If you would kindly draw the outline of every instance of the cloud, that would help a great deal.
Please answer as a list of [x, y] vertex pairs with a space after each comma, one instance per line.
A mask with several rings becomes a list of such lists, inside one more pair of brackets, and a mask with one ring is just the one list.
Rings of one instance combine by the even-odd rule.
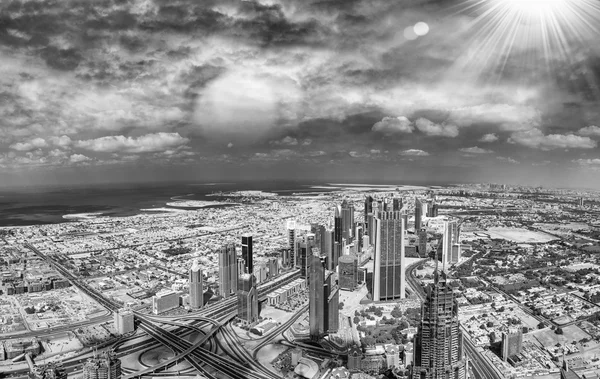
[[298, 145], [298, 140], [295, 138], [288, 136], [287, 136], [282, 139], [277, 141], [271, 141], [270, 143], [274, 145], [294, 146]]
[[458, 150], [465, 153], [476, 154], [486, 154], [493, 153], [493, 151], [477, 147], [477, 146], [473, 147], [465, 148], [461, 148]]
[[171, 148], [183, 145], [189, 142], [189, 139], [181, 136], [177, 133], [170, 133], [158, 132], [160, 133], [148, 134], [138, 137], [126, 137], [121, 135], [115, 136], [109, 136], [88, 140], [75, 141], [75, 146], [82, 149], [98, 152], [117, 152], [132, 153], [159, 152]]
[[427, 156], [431, 155], [427, 152], [419, 149], [409, 149], [407, 150], [406, 150], [399, 152], [400, 155], [405, 156]]
[[581, 159], [573, 160], [573, 162], [583, 166], [594, 166], [599, 165], [600, 167], [600, 160], [599, 158], [596, 158], [592, 159]]
[[53, 145], [65, 148], [71, 145], [72, 141], [70, 137], [66, 135], [63, 135], [59, 137], [50, 137], [49, 140]]
[[583, 136], [600, 136], [600, 127], [592, 125], [592, 126], [585, 127], [580, 129], [577, 133]]
[[69, 161], [72, 163], [79, 163], [89, 161], [92, 159], [82, 154], [73, 154], [69, 157]]
[[539, 110], [533, 107], [525, 105], [497, 104], [487, 103], [478, 105], [451, 109], [448, 121], [456, 124], [460, 126], [470, 126], [480, 124], [494, 124], [498, 125], [502, 131], [520, 131], [532, 129], [540, 125], [542, 121], [542, 116]]
[[35, 149], [42, 148], [47, 146], [47, 142], [42, 138], [38, 137], [25, 142], [21, 142], [15, 143], [9, 146], [9, 148], [14, 150], [21, 151], [30, 151]]
[[231, 148], [235, 145], [234, 144], [230, 142], [227, 144], [227, 148]]
[[381, 154], [381, 150], [377, 149], [372, 149], [371, 148], [370, 153], [374, 155]]
[[411, 121], [407, 118], [403, 116], [398, 117], [385, 117], [380, 121], [374, 124], [371, 131], [382, 133], [386, 136], [391, 136], [396, 134], [409, 133], [413, 133], [413, 127]]
[[486, 134], [479, 139], [479, 142], [482, 142], [489, 143], [497, 141], [499, 139], [497, 135], [498, 134], [492, 133], [490, 134]]
[[514, 159], [509, 157], [497, 156], [496, 159], [502, 161], [513, 164], [519, 164], [520, 162]]
[[437, 124], [427, 119], [423, 118], [418, 118], [415, 123], [418, 130], [429, 136], [451, 137], [452, 138], [457, 137], [459, 133], [458, 128], [456, 125], [441, 123], [443, 124]]
[[311, 140], [313, 139], [308, 138], [302, 141], [302, 146], [307, 146], [311, 145], [313, 141]]
[[538, 129], [531, 129], [533, 130], [513, 133], [507, 142], [521, 145], [532, 148], [544, 150], [561, 149], [588, 149], [597, 147], [597, 143], [588, 137], [583, 137], [572, 134], [562, 135], [564, 134], [557, 134], [545, 135]]

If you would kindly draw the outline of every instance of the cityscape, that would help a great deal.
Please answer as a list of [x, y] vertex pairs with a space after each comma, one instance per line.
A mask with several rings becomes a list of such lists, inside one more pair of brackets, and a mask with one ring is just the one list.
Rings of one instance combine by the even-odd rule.
[[600, 0], [0, 0], [0, 379], [600, 379]]
[[600, 373], [600, 271], [597, 215], [600, 205], [595, 191], [563, 190], [494, 184], [435, 186], [329, 184], [325, 186], [300, 185], [305, 188], [294, 193], [245, 190], [213, 193], [214, 202], [188, 200], [180, 207], [165, 207], [126, 218], [74, 213], [64, 223], [2, 228], [0, 372], [10, 378], [149, 378], [153, 377], [228, 378], [513, 378], [594, 378]]

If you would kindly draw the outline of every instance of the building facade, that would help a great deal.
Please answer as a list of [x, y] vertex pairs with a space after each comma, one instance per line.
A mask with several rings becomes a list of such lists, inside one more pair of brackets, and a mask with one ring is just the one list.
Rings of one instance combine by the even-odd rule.
[[238, 263], [235, 246], [234, 244], [228, 244], [223, 246], [219, 252], [219, 290], [222, 297], [227, 298], [232, 295], [231, 294], [236, 292], [237, 287], [238, 269]]
[[253, 273], [253, 240], [252, 235], [246, 234], [242, 236], [242, 257], [245, 263], [245, 273]]
[[87, 360], [83, 366], [83, 379], [119, 379], [121, 376], [121, 362], [113, 352], [108, 352], [99, 357], [94, 357]]
[[238, 316], [245, 324], [252, 324], [258, 321], [259, 313], [258, 295], [256, 283], [256, 280], [253, 274], [241, 274], [238, 280], [237, 293], [237, 302]]
[[387, 212], [381, 211], [375, 221], [377, 240], [375, 244], [373, 287], [372, 292], [374, 301], [379, 301], [403, 298], [405, 297], [405, 227], [401, 212], [397, 212], [389, 211]]

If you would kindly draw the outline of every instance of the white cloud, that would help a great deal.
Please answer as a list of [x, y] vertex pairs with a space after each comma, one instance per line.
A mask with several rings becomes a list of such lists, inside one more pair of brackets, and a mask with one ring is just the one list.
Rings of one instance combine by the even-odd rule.
[[418, 118], [415, 123], [418, 130], [429, 136], [434, 136], [449, 137], [453, 138], [458, 136], [459, 132], [457, 126], [452, 124], [447, 124], [443, 123], [441, 124], [437, 124], [427, 119], [423, 118]]
[[312, 139], [308, 138], [304, 140], [303, 139], [302, 146], [308, 146], [312, 144]]
[[585, 136], [600, 136], [600, 127], [592, 125], [587, 127], [581, 128], [578, 132], [578, 134]]
[[597, 147], [597, 143], [588, 137], [583, 137], [572, 134], [563, 135], [559, 134], [544, 135], [539, 129], [532, 129], [532, 130], [513, 133], [507, 142], [518, 144], [529, 147], [543, 150], [562, 149], [588, 149]]
[[59, 137], [54, 136], [49, 138], [49, 140], [53, 145], [65, 148], [71, 145], [72, 141], [70, 137], [66, 135], [63, 135]]
[[504, 131], [520, 131], [533, 129], [541, 124], [541, 113], [536, 109], [532, 107], [523, 105], [497, 104], [491, 104], [487, 103], [473, 106], [456, 108], [450, 110], [450, 115], [448, 121], [456, 124], [460, 126], [469, 126], [486, 123], [491, 124], [499, 124], [500, 129]]
[[381, 150], [375, 149], [371, 149], [370, 152], [372, 154], [380, 154], [381, 152]]
[[271, 141], [270, 143], [274, 145], [294, 146], [298, 145], [298, 140], [295, 138], [288, 136], [287, 136], [282, 139], [277, 141]]
[[20, 142], [10, 145], [9, 148], [19, 151], [29, 151], [47, 146], [47, 142], [42, 138], [38, 137], [24, 142]]
[[81, 154], [73, 154], [69, 157], [69, 161], [72, 163], [78, 163], [85, 162], [91, 160], [91, 158]]
[[476, 146], [475, 147], [463, 148], [462, 148], [458, 150], [465, 153], [476, 154], [486, 154], [493, 153], [493, 151], [491, 150], [483, 149]]
[[97, 152], [120, 152], [131, 153], [154, 152], [164, 151], [168, 149], [186, 144], [190, 140], [181, 136], [177, 133], [170, 133], [158, 132], [160, 133], [148, 134], [138, 137], [126, 137], [121, 135], [117, 136], [107, 136], [89, 140], [84, 140], [76, 141], [75, 146], [80, 148]]
[[407, 118], [403, 116], [399, 117], [385, 117], [380, 121], [374, 124], [372, 128], [372, 131], [381, 133], [387, 136], [403, 133], [413, 133], [413, 127], [411, 121]]
[[326, 155], [327, 154], [323, 151], [312, 151], [308, 152], [308, 155], [313, 157], [322, 156]]
[[233, 143], [229, 142], [227, 145], [228, 148], [231, 148], [235, 145]]
[[520, 162], [514, 159], [509, 157], [497, 156], [496, 159], [502, 161], [509, 163], [515, 164], [519, 164]]
[[403, 156], [427, 156], [431, 155], [427, 152], [419, 149], [410, 149], [402, 151], [399, 154]]
[[600, 160], [599, 158], [596, 158], [592, 159], [581, 159], [573, 160], [573, 162], [583, 166], [592, 166], [599, 165], [600, 167]]
[[486, 134], [479, 139], [480, 143], [481, 142], [489, 143], [497, 141], [499, 139], [497, 135], [494, 133], [490, 133], [492, 134]]

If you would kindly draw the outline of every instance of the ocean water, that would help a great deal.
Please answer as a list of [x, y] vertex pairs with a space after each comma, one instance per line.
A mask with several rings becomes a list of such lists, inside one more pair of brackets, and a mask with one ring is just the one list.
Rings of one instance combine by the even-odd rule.
[[[0, 226], [11, 226], [49, 224], [70, 221], [62, 217], [65, 215], [83, 213], [101, 213], [107, 216], [118, 217], [139, 214], [141, 209], [166, 207], [166, 203], [171, 202], [175, 199], [196, 200], [217, 200], [208, 194], [220, 191], [255, 190], [274, 192], [282, 196], [288, 196], [297, 192], [308, 192], [317, 191], [310, 186], [324, 185], [321, 183], [272, 182], [256, 182], [226, 183], [178, 183], [156, 184], [128, 184], [77, 186], [0, 189]], [[320, 188], [320, 192], [327, 191]]]

